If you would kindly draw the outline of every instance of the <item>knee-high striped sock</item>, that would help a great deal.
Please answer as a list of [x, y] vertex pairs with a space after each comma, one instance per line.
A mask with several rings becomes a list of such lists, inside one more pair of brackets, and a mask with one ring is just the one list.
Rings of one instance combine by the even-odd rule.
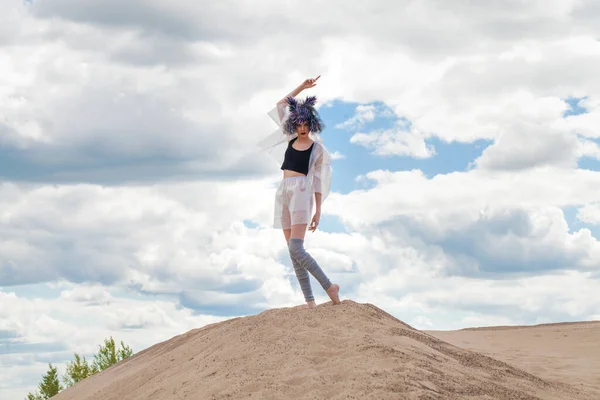
[[304, 268], [293, 258], [291, 258], [295, 273], [299, 283], [304, 296], [306, 302], [314, 301], [314, 295], [313, 295], [308, 271]]
[[295, 260], [301, 267], [310, 272], [321, 285], [325, 291], [331, 286], [331, 282], [315, 260], [304, 248], [304, 240], [297, 238], [291, 238], [289, 242], [289, 249], [291, 258]]

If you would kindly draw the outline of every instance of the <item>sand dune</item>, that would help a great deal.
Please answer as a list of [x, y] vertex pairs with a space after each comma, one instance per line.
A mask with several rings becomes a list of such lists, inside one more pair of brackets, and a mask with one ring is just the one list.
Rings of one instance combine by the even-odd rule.
[[600, 390], [600, 320], [591, 322], [561, 323], [528, 326], [472, 328], [456, 331], [426, 331], [447, 342], [463, 348], [473, 350], [488, 355], [546, 379], [557, 380], [569, 383], [576, 386]]
[[[266, 399], [586, 399], [600, 398], [600, 391], [590, 386], [577, 387], [552, 379], [552, 374], [542, 377], [517, 367], [474, 351], [454, 346], [429, 334], [416, 330], [371, 304], [361, 304], [346, 300], [341, 305], [323, 304], [315, 309], [287, 308], [269, 310], [257, 315], [233, 319], [194, 330], [153, 346], [59, 394], [56, 400], [113, 399], [232, 399], [243, 398]], [[461, 341], [459, 336], [451, 338]]]

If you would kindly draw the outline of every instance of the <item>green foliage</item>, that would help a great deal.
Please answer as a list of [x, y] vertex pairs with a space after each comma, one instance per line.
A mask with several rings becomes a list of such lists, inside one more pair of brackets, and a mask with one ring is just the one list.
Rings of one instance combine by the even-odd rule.
[[59, 393], [63, 388], [59, 381], [57, 368], [50, 363], [49, 366], [48, 371], [42, 376], [42, 380], [39, 384], [39, 394], [37, 391], [33, 394], [28, 392], [27, 400], [46, 400]]
[[28, 393], [27, 398], [26, 400], [44, 400], [40, 394], [36, 391], [36, 394]]
[[114, 339], [112, 337], [104, 340], [104, 346], [99, 346], [99, 350], [97, 354], [93, 355], [95, 359], [93, 365], [96, 370], [101, 371], [115, 364], [124, 359], [130, 357], [133, 353], [132, 349], [121, 341], [121, 348], [117, 349]]
[[75, 353], [74, 354], [75, 359], [67, 364], [66, 372], [63, 376], [63, 380], [66, 386], [70, 387], [82, 380], [92, 375], [97, 371], [89, 365], [85, 357], [82, 358], [79, 354]]
[[[121, 345], [118, 349], [112, 336], [104, 341], [104, 345], [100, 345], [98, 351], [94, 356], [94, 360], [91, 364], [83, 357], [74, 352], [74, 359], [68, 363], [63, 378], [66, 387], [70, 387], [74, 385], [78, 382], [103, 370], [133, 355], [133, 350], [121, 341]], [[39, 392], [32, 393], [28, 393], [26, 400], [46, 400], [59, 393], [63, 389], [59, 381], [57, 368], [49, 364], [49, 369], [43, 376], [39, 386]]]

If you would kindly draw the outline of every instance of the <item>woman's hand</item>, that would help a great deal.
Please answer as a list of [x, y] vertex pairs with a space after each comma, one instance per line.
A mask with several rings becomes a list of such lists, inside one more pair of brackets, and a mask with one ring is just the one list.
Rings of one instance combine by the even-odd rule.
[[287, 104], [287, 99], [290, 97], [295, 97], [301, 92], [305, 89], [307, 89], [315, 86], [316, 85], [316, 81], [320, 78], [320, 74], [318, 77], [313, 79], [311, 78], [307, 79], [291, 92], [283, 98], [277, 102], [277, 105], [282, 104]]
[[316, 81], [320, 78], [320, 74], [318, 77], [313, 79], [311, 78], [307, 79], [300, 85], [303, 90], [306, 89], [313, 87], [316, 85]]
[[316, 230], [319, 223], [320, 217], [320, 211], [317, 211], [313, 217], [311, 221], [311, 223], [308, 229], [309, 230], [314, 232]]

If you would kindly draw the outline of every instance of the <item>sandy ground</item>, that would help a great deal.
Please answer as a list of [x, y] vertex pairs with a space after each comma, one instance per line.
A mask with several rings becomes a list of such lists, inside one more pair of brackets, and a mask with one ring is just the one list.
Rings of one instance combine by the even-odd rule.
[[[257, 315], [232, 319], [200, 328], [155, 345], [112, 367], [69, 388], [53, 398], [59, 400], [101, 399], [105, 400], [150, 399], [409, 399], [600, 399], [600, 389], [569, 384], [568, 374], [556, 375], [560, 380], [553, 379], [550, 365], [545, 366], [547, 374], [543, 377], [533, 374], [533, 365], [514, 366], [481, 353], [455, 346], [431, 335], [414, 329], [375, 306], [346, 300], [340, 305], [324, 304], [311, 311], [297, 307], [269, 310]], [[460, 331], [459, 335], [477, 335], [476, 331]], [[570, 354], [573, 364], [577, 363], [577, 354]], [[451, 340], [470, 341], [455, 335]], [[518, 349], [518, 337], [512, 347]], [[547, 340], [542, 332], [539, 341]]]
[[578, 387], [594, 388], [600, 391], [600, 321], [588, 322], [549, 324], [530, 326], [475, 328], [456, 331], [426, 331], [438, 338], [454, 345], [479, 352], [508, 363], [540, 377], [569, 383]]

